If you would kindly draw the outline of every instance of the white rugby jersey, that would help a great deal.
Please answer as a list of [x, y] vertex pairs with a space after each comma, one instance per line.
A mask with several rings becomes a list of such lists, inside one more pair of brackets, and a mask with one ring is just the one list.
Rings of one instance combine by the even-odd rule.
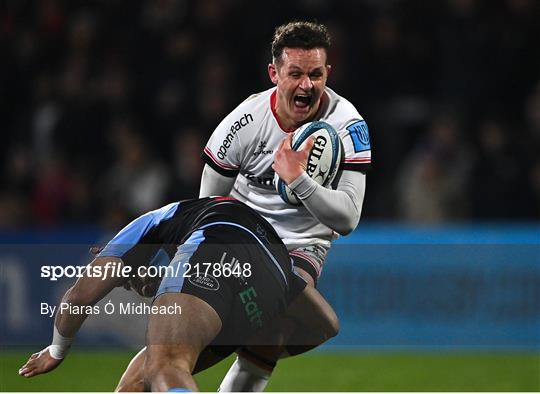
[[[232, 191], [231, 196], [249, 205], [271, 223], [289, 250], [318, 244], [328, 250], [331, 240], [339, 235], [312, 216], [305, 207], [289, 205], [283, 201], [277, 192], [273, 183], [274, 173], [272, 166], [275, 152], [283, 138], [295, 130], [286, 130], [281, 127], [278, 116], [275, 112], [276, 87], [250, 96], [229, 114], [217, 127], [207, 143], [202, 154], [204, 161], [220, 174], [231, 177], [237, 177]], [[333, 126], [341, 138], [345, 151], [343, 169], [350, 170], [365, 171], [371, 166], [371, 149], [368, 129], [366, 123], [352, 104], [327, 87], [321, 99], [321, 106], [314, 120], [322, 120]]]

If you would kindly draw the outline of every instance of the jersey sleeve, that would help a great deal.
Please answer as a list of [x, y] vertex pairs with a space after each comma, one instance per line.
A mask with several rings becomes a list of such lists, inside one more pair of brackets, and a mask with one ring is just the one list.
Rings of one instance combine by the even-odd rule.
[[242, 151], [242, 146], [238, 132], [249, 124], [253, 122], [253, 114], [244, 111], [241, 104], [223, 120], [217, 127], [212, 134], [205, 147], [201, 155], [202, 159], [211, 167], [220, 174], [229, 177], [235, 177], [238, 175], [241, 163]]
[[343, 169], [355, 171], [366, 172], [371, 168], [371, 142], [367, 124], [364, 119], [359, 118], [348, 121], [343, 128], [338, 131], [342, 140], [344, 149], [344, 156]]
[[161, 246], [160, 237], [157, 237], [157, 233], [160, 229], [160, 225], [172, 217], [178, 209], [179, 203], [172, 203], [159, 209], [147, 213], [135, 219], [121, 230], [103, 249], [100, 253], [98, 257], [117, 257], [122, 259], [125, 264], [134, 267], [148, 264]]

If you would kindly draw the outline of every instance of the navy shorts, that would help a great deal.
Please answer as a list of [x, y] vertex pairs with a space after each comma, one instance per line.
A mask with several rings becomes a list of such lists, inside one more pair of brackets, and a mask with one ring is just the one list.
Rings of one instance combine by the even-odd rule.
[[[193, 232], [185, 242], [179, 246], [176, 253], [169, 266], [171, 275], [167, 275], [163, 278], [155, 298], [164, 293], [179, 292], [192, 295], [205, 301], [216, 311], [222, 322], [222, 331], [212, 345], [232, 345], [245, 343], [246, 336], [272, 323], [273, 319], [285, 309], [291, 299], [305, 287], [305, 282], [292, 273], [292, 264], [286, 248], [281, 243], [274, 245], [268, 244], [248, 229], [236, 224], [216, 224], [210, 223]], [[227, 263], [232, 270], [225, 268]], [[291, 266], [288, 270], [283, 267]]]

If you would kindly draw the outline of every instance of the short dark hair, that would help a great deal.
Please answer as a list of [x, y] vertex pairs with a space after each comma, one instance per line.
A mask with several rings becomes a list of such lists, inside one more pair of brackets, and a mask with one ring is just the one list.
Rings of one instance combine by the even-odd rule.
[[273, 60], [278, 62], [281, 57], [284, 48], [299, 48], [306, 49], [323, 48], [328, 50], [331, 44], [331, 39], [326, 26], [314, 22], [300, 21], [295, 21], [277, 27], [274, 34], [271, 47]]

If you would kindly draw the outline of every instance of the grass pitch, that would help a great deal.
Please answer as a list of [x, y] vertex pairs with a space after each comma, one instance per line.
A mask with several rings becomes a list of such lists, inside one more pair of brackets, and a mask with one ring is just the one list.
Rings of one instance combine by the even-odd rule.
[[[401, 353], [379, 352], [351, 352], [337, 353], [316, 352], [280, 361], [266, 391], [469, 391], [540, 391], [540, 353], [499, 352], [454, 352], [448, 353], [426, 352], [405, 352]], [[129, 361], [136, 352], [116, 351], [88, 351], [74, 349], [64, 363], [56, 370], [49, 374], [27, 379], [18, 376], [17, 371], [32, 351], [15, 351], [2, 349], [0, 359], [0, 391], [112, 391]], [[195, 377], [202, 391], [215, 391], [234, 358], [230, 358]]]

